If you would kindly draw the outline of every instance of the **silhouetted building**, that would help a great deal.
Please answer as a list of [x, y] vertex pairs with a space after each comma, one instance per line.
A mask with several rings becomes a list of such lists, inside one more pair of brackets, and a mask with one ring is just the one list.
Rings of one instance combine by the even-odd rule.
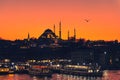
[[44, 32], [38, 39], [41, 44], [45, 44], [49, 45], [50, 44], [55, 43], [56, 40], [58, 40], [58, 38], [54, 32], [52, 30], [48, 29], [44, 31]]
[[84, 49], [81, 49], [70, 52], [72, 62], [75, 64], [81, 64], [79, 65], [83, 64], [81, 65], [86, 64], [93, 63], [94, 61], [94, 51], [91, 49], [86, 49], [88, 48]]
[[57, 39], [57, 37], [55, 33], [50, 29], [46, 29], [43, 34], [38, 38], [41, 39]]

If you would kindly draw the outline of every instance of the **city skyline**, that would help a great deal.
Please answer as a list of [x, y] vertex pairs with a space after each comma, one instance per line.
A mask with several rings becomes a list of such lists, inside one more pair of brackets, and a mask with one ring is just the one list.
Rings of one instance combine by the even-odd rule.
[[76, 37], [79, 38], [83, 38], [93, 40], [116, 40], [116, 39], [120, 41], [120, 35], [119, 30], [120, 22], [119, 24], [120, 14], [120, 1], [118, 0], [73, 0], [47, 0], [19, 0], [21, 1], [15, 0], [10, 0], [12, 1], [6, 0], [1, 0], [0, 3], [0, 36], [1, 38], [10, 40], [21, 39], [27, 38], [28, 31], [29, 32], [31, 37], [33, 37], [38, 38], [44, 31], [45, 30], [49, 28], [53, 30], [54, 25], [55, 23], [56, 30], [56, 34], [59, 35], [59, 23], [61, 20], [62, 28], [62, 37], [63, 39], [67, 39], [68, 33], [68, 29], [70, 33], [70, 36], [74, 36], [74, 27], [76, 30]]

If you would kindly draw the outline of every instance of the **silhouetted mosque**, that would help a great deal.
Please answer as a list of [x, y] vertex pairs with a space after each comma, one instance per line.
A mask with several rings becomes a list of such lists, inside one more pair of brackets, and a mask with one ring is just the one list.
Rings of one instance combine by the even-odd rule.
[[57, 37], [55, 33], [50, 29], [46, 29], [43, 34], [38, 38], [41, 39], [57, 39]]
[[[54, 43], [58, 42], [58, 41], [63, 40], [61, 38], [62, 35], [61, 35], [61, 22], [59, 23], [59, 37], [55, 34], [55, 25], [53, 26], [53, 31], [51, 29], [46, 29], [43, 33], [38, 39], [40, 44], [48, 44], [48, 45]], [[54, 32], [53, 31], [54, 31]]]
[[58, 38], [55, 33], [51, 30], [50, 29], [46, 29], [43, 33], [38, 39], [42, 45], [43, 43], [46, 44], [50, 44], [56, 42], [54, 41], [58, 39]]
[[[53, 30], [53, 31], [50, 29], [46, 29], [43, 33], [38, 39], [41, 45], [42, 44], [49, 44], [58, 42], [58, 43], [62, 41], [63, 41], [62, 38], [62, 26], [60, 21], [59, 24], [59, 36], [57, 36], [55, 30], [56, 32], [56, 27], [54, 23]], [[76, 29], [74, 27], [74, 34], [73, 39], [75, 42], [76, 38]], [[68, 34], [68, 40], [71, 38], [69, 34], [69, 31]]]

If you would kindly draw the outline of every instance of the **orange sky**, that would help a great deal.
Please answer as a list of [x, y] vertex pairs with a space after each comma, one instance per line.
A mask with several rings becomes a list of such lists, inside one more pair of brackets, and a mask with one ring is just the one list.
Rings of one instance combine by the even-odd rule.
[[[68, 30], [70, 31], [70, 35], [73, 36], [73, 34], [74, 26], [77, 30], [77, 38], [83, 38], [93, 40], [103, 39], [106, 40], [113, 40], [118, 39], [120, 42], [120, 30], [119, 32], [120, 26], [120, 0], [0, 0], [0, 37], [2, 37], [4, 39], [14, 40], [17, 39], [23, 39], [27, 37], [28, 32], [29, 32], [31, 37], [35, 37], [38, 38], [44, 30], [48, 28], [53, 29], [53, 26], [55, 23], [56, 27], [56, 31], [58, 36], [59, 23], [61, 20], [62, 24], [62, 38], [67, 39], [67, 34]], [[85, 19], [89, 19], [90, 20], [89, 22], [85, 22], [84, 18]]]

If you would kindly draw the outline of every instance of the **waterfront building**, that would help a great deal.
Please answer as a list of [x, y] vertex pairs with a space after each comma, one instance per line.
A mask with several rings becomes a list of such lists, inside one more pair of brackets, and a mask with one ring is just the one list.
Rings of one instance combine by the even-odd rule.
[[77, 64], [80, 65], [78, 64], [82, 65], [92, 63], [94, 62], [94, 51], [91, 49], [86, 49], [88, 48], [84, 49], [80, 49], [73, 51], [70, 53], [72, 62], [75, 64]]

